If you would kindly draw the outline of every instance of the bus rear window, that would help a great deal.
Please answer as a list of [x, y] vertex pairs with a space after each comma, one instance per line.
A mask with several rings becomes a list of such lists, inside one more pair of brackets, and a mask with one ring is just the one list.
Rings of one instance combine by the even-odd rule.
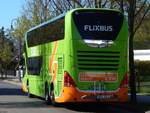
[[117, 37], [117, 36], [120, 31], [123, 21], [123, 15], [119, 12], [107, 10], [98, 10], [94, 11], [92, 10], [80, 11], [80, 10], [73, 13], [73, 18], [76, 26], [81, 36], [84, 40], [109, 40], [114, 41]]

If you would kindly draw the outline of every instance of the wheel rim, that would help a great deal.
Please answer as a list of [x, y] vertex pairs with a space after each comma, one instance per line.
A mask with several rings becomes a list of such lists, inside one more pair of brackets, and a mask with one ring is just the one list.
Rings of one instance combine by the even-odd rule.
[[50, 101], [49, 100], [49, 95], [47, 90], [46, 89], [45, 98], [46, 102]]
[[52, 103], [55, 103], [55, 99], [54, 92], [52, 89], [50, 96], [50, 100], [51, 98]]

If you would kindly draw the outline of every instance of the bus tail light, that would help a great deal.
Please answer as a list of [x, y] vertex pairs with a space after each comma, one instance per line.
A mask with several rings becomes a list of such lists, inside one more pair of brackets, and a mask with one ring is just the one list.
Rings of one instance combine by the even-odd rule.
[[128, 73], [126, 73], [120, 85], [120, 88], [127, 88], [128, 86]]
[[64, 72], [64, 86], [67, 87], [75, 87], [76, 86], [74, 81], [71, 77], [68, 72]]

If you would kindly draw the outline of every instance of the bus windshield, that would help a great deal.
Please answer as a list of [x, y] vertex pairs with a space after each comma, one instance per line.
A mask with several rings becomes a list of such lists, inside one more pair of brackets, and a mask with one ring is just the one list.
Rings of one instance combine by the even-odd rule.
[[112, 11], [106, 10], [95, 11], [87, 10], [86, 11], [82, 10], [83, 11], [78, 11], [74, 12], [73, 17], [75, 24], [83, 40], [85, 40], [86, 43], [93, 41], [92, 43], [96, 43], [98, 44], [103, 43], [112, 44], [115, 39], [116, 39], [118, 34], [120, 31], [123, 21], [123, 15], [119, 12]]

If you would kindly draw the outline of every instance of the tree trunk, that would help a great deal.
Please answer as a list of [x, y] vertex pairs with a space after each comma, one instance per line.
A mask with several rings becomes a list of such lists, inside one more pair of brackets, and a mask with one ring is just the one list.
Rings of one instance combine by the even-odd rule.
[[99, 9], [100, 7], [101, 9], [102, 0], [98, 0]]
[[132, 102], [136, 102], [136, 82], [135, 79], [136, 81], [135, 77], [136, 79], [135, 72], [134, 63], [134, 59], [133, 55], [134, 57], [133, 48], [133, 38], [130, 38], [134, 36], [130, 35], [129, 38], [130, 36], [129, 43], [129, 62], [130, 76], [129, 82], [131, 93], [130, 91], [131, 95], [131, 100]]
[[95, 8], [98, 8], [98, 4], [97, 0], [95, 0]]
[[124, 12], [124, 1], [122, 0], [120, 2], [120, 8], [121, 12], [125, 13]]
[[136, 81], [135, 73], [134, 68], [135, 70], [134, 65], [134, 60], [133, 45], [134, 31], [134, 27], [135, 15], [134, 17], [135, 13], [136, 5], [136, 0], [129, 0], [129, 6], [130, 4], [128, 15], [129, 13], [128, 17], [129, 25], [129, 61], [130, 77], [129, 82], [131, 94], [131, 102], [135, 103], [136, 101], [136, 84], [135, 79]]

